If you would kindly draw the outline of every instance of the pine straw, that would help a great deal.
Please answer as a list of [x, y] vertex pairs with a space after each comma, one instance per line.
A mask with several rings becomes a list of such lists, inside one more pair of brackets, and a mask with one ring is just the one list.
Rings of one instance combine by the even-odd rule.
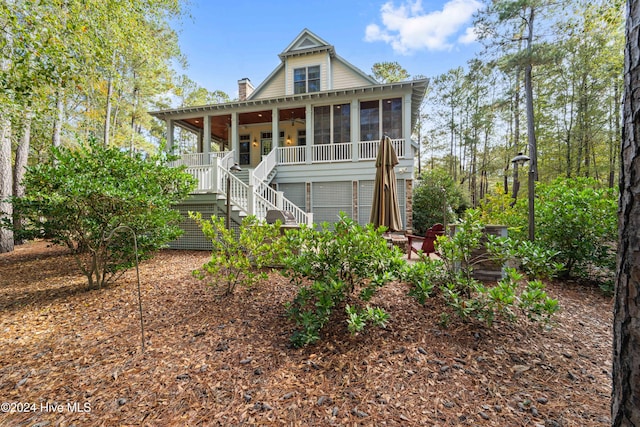
[[[548, 290], [563, 306], [555, 327], [549, 330], [524, 320], [512, 325], [498, 322], [492, 330], [453, 321], [447, 329], [440, 326], [441, 303], [435, 297], [424, 308], [406, 296], [407, 290], [402, 284], [387, 285], [374, 300], [392, 315], [386, 330], [373, 329], [361, 336], [351, 337], [343, 324], [335, 324], [319, 344], [303, 349], [291, 349], [287, 341], [293, 327], [284, 316], [283, 303], [292, 299], [296, 290], [277, 273], [253, 289], [239, 289], [233, 297], [217, 302], [211, 290], [190, 275], [208, 259], [207, 252], [163, 251], [141, 266], [141, 276], [147, 351], [141, 354], [135, 271], [128, 272], [114, 287], [89, 292], [71, 257], [63, 250], [38, 242], [18, 247], [14, 253], [0, 255], [0, 400], [35, 404], [36, 412], [0, 413], [1, 426], [116, 426], [314, 425], [491, 426], [586, 426], [609, 425], [612, 303], [597, 291], [568, 283], [550, 283]], [[66, 406], [75, 404], [89, 412], [77, 412]]]

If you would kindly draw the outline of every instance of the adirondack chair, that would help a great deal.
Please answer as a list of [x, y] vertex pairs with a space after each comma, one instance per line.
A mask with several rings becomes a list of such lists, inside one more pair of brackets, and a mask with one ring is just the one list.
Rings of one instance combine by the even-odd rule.
[[437, 236], [444, 235], [444, 226], [438, 222], [426, 231], [425, 236], [411, 235], [407, 235], [408, 243], [407, 247], [408, 249], [408, 259], [411, 259], [412, 251], [417, 254], [421, 251], [425, 255], [435, 252], [435, 243]]

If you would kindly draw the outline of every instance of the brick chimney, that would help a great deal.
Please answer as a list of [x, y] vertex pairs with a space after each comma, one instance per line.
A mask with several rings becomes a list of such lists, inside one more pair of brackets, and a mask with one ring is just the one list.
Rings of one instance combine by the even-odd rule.
[[252, 93], [254, 91], [254, 87], [250, 81], [249, 78], [245, 78], [238, 80], [239, 100], [239, 101], [243, 101], [247, 99]]

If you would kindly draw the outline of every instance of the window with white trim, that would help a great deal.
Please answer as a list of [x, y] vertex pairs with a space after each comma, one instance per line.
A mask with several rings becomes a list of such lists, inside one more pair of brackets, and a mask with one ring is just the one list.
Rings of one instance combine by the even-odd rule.
[[294, 94], [308, 93], [320, 91], [320, 65], [316, 66], [313, 66], [294, 69]]

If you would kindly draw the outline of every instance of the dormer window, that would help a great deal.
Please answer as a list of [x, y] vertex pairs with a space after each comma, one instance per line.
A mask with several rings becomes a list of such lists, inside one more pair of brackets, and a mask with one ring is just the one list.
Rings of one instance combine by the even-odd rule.
[[308, 93], [320, 91], [320, 66], [311, 66], [307, 67], [294, 69], [294, 94]]

